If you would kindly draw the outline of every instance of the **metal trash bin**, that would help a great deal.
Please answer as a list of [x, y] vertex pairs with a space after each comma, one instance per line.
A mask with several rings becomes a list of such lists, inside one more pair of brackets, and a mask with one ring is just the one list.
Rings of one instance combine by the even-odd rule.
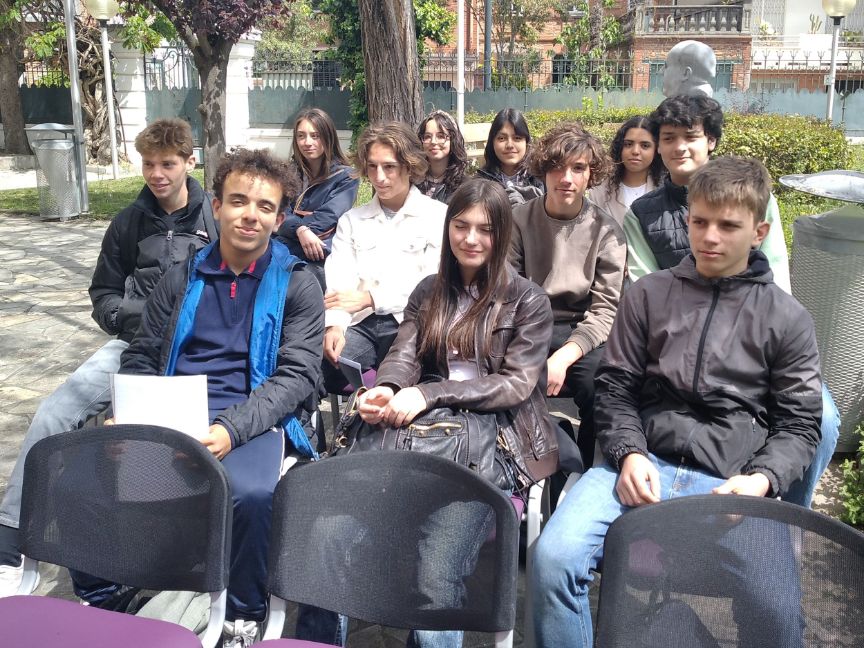
[[858, 443], [854, 435], [855, 427], [864, 420], [864, 304], [864, 206], [864, 174], [846, 171], [833, 171], [809, 175], [785, 176], [780, 180], [784, 185], [819, 196], [856, 202], [822, 214], [799, 217], [793, 224], [794, 239], [791, 263], [793, 295], [807, 308], [814, 320], [822, 364], [823, 377], [830, 389], [841, 416], [840, 436], [837, 447], [838, 452], [856, 452]]
[[65, 221], [81, 213], [81, 207], [77, 167], [75, 163], [75, 142], [73, 126], [51, 123], [45, 123], [26, 128], [29, 141], [37, 160], [37, 184], [40, 206], [40, 214], [44, 219]]

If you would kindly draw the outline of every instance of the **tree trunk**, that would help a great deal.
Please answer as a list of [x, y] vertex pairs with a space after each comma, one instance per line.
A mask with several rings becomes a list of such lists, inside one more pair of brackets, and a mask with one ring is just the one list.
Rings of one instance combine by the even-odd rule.
[[198, 109], [202, 116], [203, 138], [202, 146], [203, 150], [205, 187], [208, 191], [212, 190], [213, 180], [219, 160], [226, 151], [225, 123], [227, 71], [230, 53], [234, 42], [219, 38], [215, 43], [208, 43], [209, 52], [204, 52], [200, 46], [190, 47], [200, 78], [202, 102]]
[[24, 129], [25, 125], [18, 82], [18, 35], [13, 29], [19, 24], [13, 21], [12, 28], [0, 29], [0, 114], [2, 118], [5, 140], [5, 149], [7, 153], [24, 154], [31, 153]]
[[370, 121], [395, 120], [418, 126], [423, 117], [422, 82], [420, 75], [412, 0], [359, 0], [359, 8], [365, 70], [368, 112]]

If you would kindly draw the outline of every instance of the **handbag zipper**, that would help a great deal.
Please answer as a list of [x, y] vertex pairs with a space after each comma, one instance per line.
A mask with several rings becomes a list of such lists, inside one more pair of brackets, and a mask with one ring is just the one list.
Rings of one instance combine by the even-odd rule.
[[444, 422], [439, 422], [431, 424], [410, 424], [408, 427], [411, 432], [416, 432], [421, 436], [430, 431], [438, 429], [442, 429], [445, 430], [445, 434], [449, 434], [448, 430], [458, 430], [462, 429], [462, 425], [458, 423]]

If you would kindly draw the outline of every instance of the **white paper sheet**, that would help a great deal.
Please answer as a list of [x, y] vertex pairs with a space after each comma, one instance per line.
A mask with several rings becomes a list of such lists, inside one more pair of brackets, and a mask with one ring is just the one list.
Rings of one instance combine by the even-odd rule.
[[122, 374], [112, 374], [111, 379], [111, 386], [114, 421], [119, 424], [142, 424], [155, 425], [177, 430], [199, 439], [206, 437], [209, 431], [209, 420], [207, 386], [207, 379], [205, 375], [182, 376], [149, 376]]

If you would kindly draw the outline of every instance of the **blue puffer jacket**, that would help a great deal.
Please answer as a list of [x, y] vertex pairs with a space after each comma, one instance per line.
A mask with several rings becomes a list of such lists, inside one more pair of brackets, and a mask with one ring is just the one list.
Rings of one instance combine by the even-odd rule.
[[[252, 328], [249, 341], [249, 377], [252, 390], [248, 399], [221, 412], [215, 419], [229, 431], [234, 448], [275, 425], [283, 425], [288, 439], [296, 449], [307, 456], [315, 456], [315, 452], [298, 420], [301, 410], [314, 404], [323, 348], [323, 300], [319, 284], [305, 266], [280, 243], [272, 241], [272, 261], [263, 276], [255, 298]], [[121, 373], [161, 375], [173, 375], [178, 355], [193, 333], [198, 304], [204, 287], [204, 277], [196, 270], [213, 248], [214, 242], [201, 250], [186, 264], [180, 264], [171, 269], [153, 292], [145, 308], [140, 328], [121, 359]]]
[[328, 254], [338, 218], [352, 207], [356, 198], [359, 186], [359, 179], [352, 176], [352, 168], [333, 162], [328, 175], [323, 181], [309, 185], [285, 211], [285, 219], [277, 233], [290, 250], [302, 258], [302, 252], [297, 239], [296, 230], [301, 226], [305, 225], [323, 241]]

